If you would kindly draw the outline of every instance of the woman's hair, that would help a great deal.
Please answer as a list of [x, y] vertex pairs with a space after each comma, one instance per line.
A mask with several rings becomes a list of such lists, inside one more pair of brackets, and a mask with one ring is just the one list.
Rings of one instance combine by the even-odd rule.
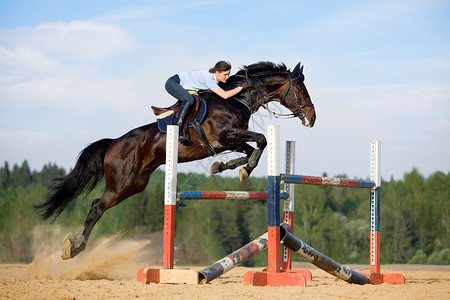
[[220, 61], [216, 63], [214, 67], [209, 69], [210, 74], [211, 73], [215, 73], [216, 71], [221, 72], [227, 71], [231, 69], [231, 64], [229, 62], [225, 61]]

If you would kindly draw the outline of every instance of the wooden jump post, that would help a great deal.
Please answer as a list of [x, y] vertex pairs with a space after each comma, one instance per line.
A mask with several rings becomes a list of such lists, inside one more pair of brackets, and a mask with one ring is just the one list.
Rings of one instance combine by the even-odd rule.
[[[286, 268], [282, 268], [280, 257], [280, 198], [279, 194], [280, 188], [280, 168], [279, 164], [280, 158], [280, 140], [279, 131], [277, 126], [268, 126], [267, 138], [268, 140], [268, 190], [269, 194], [268, 201], [268, 267], [261, 271], [251, 271], [246, 273], [244, 277], [244, 285], [263, 286], [306, 286], [307, 280], [310, 280], [312, 274], [307, 270], [293, 270], [288, 267], [289, 261], [288, 256], [285, 264]], [[287, 216], [293, 216], [293, 205], [291, 213], [288, 203], [284, 206], [288, 208]], [[291, 195], [291, 203], [293, 203], [293, 192]]]
[[146, 284], [153, 283], [185, 283], [198, 284], [198, 273], [191, 270], [173, 270], [174, 254], [175, 228], [176, 200], [177, 200], [177, 173], [178, 151], [178, 138], [179, 132], [178, 126], [174, 125], [167, 126], [166, 143], [166, 163], [165, 180], [164, 203], [164, 218], [163, 241], [163, 268], [141, 268], [137, 274], [137, 280]]
[[[284, 199], [284, 207], [283, 222], [289, 225], [290, 233], [293, 233], [294, 223], [294, 215], [295, 193], [295, 184], [284, 183], [284, 190], [290, 198]], [[295, 141], [286, 141], [286, 174], [295, 174]], [[292, 252], [287, 248], [283, 245], [282, 254], [282, 270], [288, 270], [292, 269]], [[308, 282], [311, 280], [311, 275], [309, 271], [309, 274], [305, 273], [304, 274]]]

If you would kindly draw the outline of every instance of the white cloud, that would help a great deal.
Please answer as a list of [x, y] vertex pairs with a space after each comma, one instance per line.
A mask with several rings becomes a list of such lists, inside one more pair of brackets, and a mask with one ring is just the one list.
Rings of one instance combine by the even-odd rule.
[[130, 32], [116, 25], [104, 24], [87, 21], [74, 21], [66, 23], [59, 22], [42, 24], [34, 28], [28, 27], [0, 30], [0, 100], [1, 107], [6, 108], [22, 109], [39, 108], [77, 112], [88, 112], [98, 110], [107, 107], [119, 110], [133, 102], [136, 97], [136, 88], [132, 78], [123, 78], [119, 75], [112, 76], [102, 74], [101, 60], [131, 49], [134, 41]]
[[3, 107], [7, 107], [20, 110], [26, 108], [49, 109], [62, 112], [85, 113], [106, 109], [119, 111], [134, 105], [142, 100], [145, 96], [130, 78], [101, 78], [90, 76], [86, 77], [78, 76], [61, 75], [41, 78], [33, 78], [1, 86], [0, 93], [1, 100], [0, 103]]
[[133, 46], [134, 40], [131, 33], [117, 25], [97, 23], [89, 21], [79, 20], [65, 23], [61, 22], [47, 23], [34, 27], [25, 27], [13, 29], [4, 29], [0, 31], [0, 39], [3, 45], [11, 49], [24, 47], [28, 47], [36, 51], [44, 53], [49, 56], [64, 59], [79, 61], [94, 61], [104, 59], [128, 49]]
[[14, 50], [10, 50], [4, 47], [0, 47], [0, 66], [2, 66], [2, 77], [5, 74], [18, 76], [17, 75], [23, 76], [32, 74], [36, 71], [45, 71], [47, 72], [52, 71], [59, 70], [63, 67], [62, 63], [58, 60], [47, 56], [29, 47], [20, 47]]

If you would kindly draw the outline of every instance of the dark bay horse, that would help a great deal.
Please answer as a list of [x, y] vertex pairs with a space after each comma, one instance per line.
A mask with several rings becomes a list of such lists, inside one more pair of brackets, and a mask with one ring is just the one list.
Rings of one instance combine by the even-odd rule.
[[[166, 145], [166, 135], [159, 131], [156, 122], [132, 130], [117, 139], [103, 139], [91, 144], [81, 151], [74, 168], [66, 177], [59, 179], [46, 202], [35, 206], [40, 212], [41, 218], [45, 220], [53, 216], [57, 217], [71, 201], [81, 194], [91, 192], [100, 180], [105, 176], [105, 190], [101, 198], [95, 199], [84, 223], [79, 232], [72, 238], [67, 238], [64, 243], [62, 259], [72, 258], [83, 250], [94, 226], [99, 220], [104, 212], [129, 197], [144, 190], [152, 173], [161, 165], [165, 163]], [[246, 66], [221, 86], [226, 90], [234, 88], [249, 79], [251, 86], [230, 99], [224, 100], [211, 91], [201, 94], [208, 106], [207, 117], [201, 125], [215, 153], [235, 151], [246, 155], [226, 163], [216, 162], [211, 166], [211, 173], [217, 173], [243, 165], [240, 171], [240, 180], [247, 178], [256, 166], [267, 143], [263, 134], [247, 130], [251, 115], [271, 101], [278, 101], [292, 112], [291, 116], [300, 118], [304, 126], [312, 127], [315, 121], [316, 113], [304, 83], [303, 67], [298, 63], [291, 73], [284, 64], [277, 65], [266, 61]], [[187, 145], [179, 144], [178, 162], [187, 162], [202, 159], [210, 156], [203, 141], [192, 127], [189, 132], [191, 142]], [[256, 149], [247, 143], [256, 142]]]

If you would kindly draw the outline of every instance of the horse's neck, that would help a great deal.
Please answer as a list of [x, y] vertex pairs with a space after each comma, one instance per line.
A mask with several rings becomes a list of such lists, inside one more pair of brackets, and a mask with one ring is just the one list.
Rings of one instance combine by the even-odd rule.
[[250, 114], [253, 114], [254, 112], [254, 108], [251, 97], [235, 97], [236, 100], [242, 104], [249, 110]]
[[257, 111], [261, 107], [266, 107], [267, 103], [278, 100], [273, 97], [276, 95], [276, 92], [268, 92], [262, 89], [257, 89], [255, 90], [249, 90], [248, 94], [240, 102], [247, 106], [251, 112], [252, 114]]
[[[274, 101], [280, 101], [278, 94], [279, 89], [273, 90], [269, 90], [273, 87], [269, 87], [267, 84], [263, 84], [256, 79], [256, 85], [254, 80], [253, 82], [253, 86], [245, 90], [233, 98], [238, 101], [242, 104], [247, 107], [251, 114], [255, 113], [261, 107], [266, 107], [267, 103]], [[276, 74], [276, 76], [285, 76], [284, 72], [283, 74]]]

